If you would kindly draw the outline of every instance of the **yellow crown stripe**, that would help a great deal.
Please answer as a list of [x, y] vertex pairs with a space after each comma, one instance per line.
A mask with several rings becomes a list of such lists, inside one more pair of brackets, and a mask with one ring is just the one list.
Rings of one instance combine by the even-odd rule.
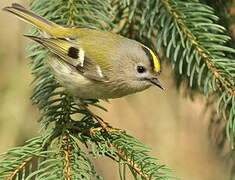
[[159, 73], [161, 69], [160, 60], [158, 57], [159, 56], [156, 56], [154, 52], [150, 49], [148, 47], [144, 46], [150, 53], [152, 57], [154, 69], [155, 72]]
[[149, 49], [151, 54], [153, 58], [154, 67], [154, 71], [159, 72], [160, 72], [161, 67], [160, 64], [160, 60], [154, 53], [151, 49]]

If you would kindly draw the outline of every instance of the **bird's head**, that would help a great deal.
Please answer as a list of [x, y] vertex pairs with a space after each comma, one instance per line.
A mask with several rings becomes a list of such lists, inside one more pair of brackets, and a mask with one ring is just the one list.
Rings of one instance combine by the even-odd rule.
[[118, 58], [122, 60], [116, 61], [114, 62], [116, 63], [118, 62], [117, 68], [117, 73], [115, 77], [119, 77], [119, 82], [124, 82], [124, 83], [126, 87], [130, 92], [131, 94], [131, 91], [136, 92], [141, 91], [148, 88], [153, 85], [158, 87], [162, 89], [164, 89], [160, 83], [159, 79], [158, 78], [161, 70], [160, 61], [159, 57], [152, 50], [145, 46], [139, 43], [135, 43], [137, 41], [132, 41], [133, 43], [126, 47], [121, 49], [123, 56]]

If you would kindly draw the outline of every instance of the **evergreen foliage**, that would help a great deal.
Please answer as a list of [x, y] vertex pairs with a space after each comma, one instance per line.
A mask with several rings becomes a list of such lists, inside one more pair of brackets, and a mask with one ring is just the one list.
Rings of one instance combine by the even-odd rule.
[[[59, 24], [70, 26], [86, 27], [116, 32], [120, 33], [128, 37], [134, 38], [154, 47], [158, 51], [163, 50], [165, 56], [173, 66], [178, 84], [184, 81], [188, 82], [189, 91], [202, 93], [208, 97], [212, 96], [218, 104], [218, 113], [227, 123], [226, 134], [233, 146], [235, 138], [235, 75], [234, 49], [226, 45], [230, 38], [226, 33], [226, 29], [217, 23], [219, 19], [212, 8], [195, 0], [73, 0], [32, 0], [31, 7], [33, 11]], [[9, 179], [64, 179], [68, 180], [79, 179], [102, 178], [97, 174], [92, 162], [92, 157], [106, 156], [119, 163], [120, 179], [125, 179], [126, 168], [130, 169], [135, 179], [156, 179], [161, 180], [174, 179], [170, 174], [169, 169], [162, 165], [154, 158], [149, 155], [149, 149], [139, 141], [123, 132], [108, 133], [100, 128], [98, 121], [99, 117], [90, 112], [79, 107], [71, 96], [60, 85], [51, 73], [46, 61], [48, 52], [39, 45], [35, 43], [29, 47], [29, 54], [31, 61], [32, 72], [35, 77], [32, 99], [33, 103], [37, 104], [42, 114], [40, 122], [42, 126], [42, 136], [31, 140], [22, 147], [12, 149], [2, 156], [0, 163], [0, 178]], [[87, 105], [101, 108], [98, 100], [86, 100]], [[39, 33], [34, 29], [33, 34]]]
[[[217, 116], [210, 126], [218, 126], [219, 131], [213, 139], [216, 138], [217, 144], [219, 148], [224, 148], [229, 140], [230, 152], [225, 156], [233, 163], [231, 178], [235, 177], [234, 152], [235, 122], [235, 80], [234, 43], [229, 36], [229, 32], [224, 27], [229, 27], [229, 19], [228, 14], [225, 10], [228, 5], [232, 1], [223, 1], [219, 0], [213, 1], [207, 0], [203, 1], [214, 7], [216, 11], [211, 7], [198, 1], [168, 0], [151, 1], [139, 2], [140, 8], [136, 8], [134, 18], [129, 20], [126, 27], [129, 30], [123, 31], [125, 35], [131, 34], [131, 37], [139, 38], [155, 47], [158, 52], [161, 50], [168, 61], [172, 64], [175, 71], [175, 76], [178, 86], [183, 82], [187, 82], [188, 86], [188, 92], [191, 94], [197, 92], [204, 94], [207, 98], [209, 104], [217, 103]], [[134, 28], [129, 24], [136, 24]], [[221, 16], [221, 21], [216, 15]], [[139, 27], [143, 31], [138, 31]], [[216, 116], [212, 114], [213, 119]]]
[[[170, 176], [169, 169], [162, 165], [154, 158], [149, 155], [149, 149], [139, 141], [123, 132], [115, 133], [109, 133], [100, 128], [97, 119], [98, 117], [89, 111], [79, 107], [74, 100], [59, 84], [51, 73], [46, 61], [48, 56], [48, 52], [38, 44], [32, 43], [28, 49], [31, 60], [32, 73], [35, 77], [32, 99], [33, 103], [38, 106], [42, 114], [40, 121], [43, 130], [42, 132], [43, 136], [30, 140], [25, 146], [12, 149], [2, 156], [0, 163], [0, 178], [5, 179], [64, 179], [68, 180], [77, 179], [103, 179], [96, 172], [92, 162], [92, 157], [106, 156], [120, 164], [120, 178], [125, 180], [126, 172], [125, 167], [129, 168], [135, 179], [175, 179]], [[70, 1], [56, 0], [49, 1], [45, 0], [34, 0], [31, 5], [33, 11], [59, 24], [70, 26], [75, 26], [93, 28], [110, 31], [114, 28], [114, 21], [118, 21], [114, 15], [115, 12], [109, 0], [102, 1], [84, 0], [68, 0]], [[99, 100], [86, 100], [85, 103], [106, 110], [98, 105]], [[34, 28], [31, 33], [36, 34], [38, 33]]]

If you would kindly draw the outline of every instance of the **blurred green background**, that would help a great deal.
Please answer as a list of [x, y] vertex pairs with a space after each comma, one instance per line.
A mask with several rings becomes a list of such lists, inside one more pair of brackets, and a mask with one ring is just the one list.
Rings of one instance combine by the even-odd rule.
[[[224, 180], [228, 179], [229, 169], [210, 140], [208, 135], [209, 111], [205, 111], [205, 98], [197, 95], [193, 103], [189, 98], [185, 98], [183, 90], [179, 92], [176, 90], [171, 68], [169, 66], [164, 65], [161, 79], [167, 91], [162, 91], [156, 88], [152, 88], [144, 92], [129, 96], [125, 98], [111, 100], [110, 103], [102, 103], [110, 112], [97, 112], [107, 121], [116, 127], [126, 129], [129, 134], [133, 135], [153, 149], [153, 155], [157, 157], [161, 162], [166, 164], [174, 170], [175, 174], [185, 180]], [[30, 84], [32, 77], [30, 73], [29, 62], [26, 53], [26, 47], [29, 41], [21, 35], [27, 30], [26, 25], [8, 13], [1, 11], [0, 14], [0, 154], [15, 146], [22, 145], [24, 141], [39, 134], [40, 127], [37, 122], [39, 118], [39, 113], [36, 106], [32, 106], [30, 99], [32, 88]], [[113, 169], [118, 167], [114, 162], [97, 160], [97, 170], [108, 180], [113, 180], [118, 179], [118, 171]], [[28, 1], [20, 1], [0, 0], [0, 9], [14, 2], [18, 2], [28, 7]]]

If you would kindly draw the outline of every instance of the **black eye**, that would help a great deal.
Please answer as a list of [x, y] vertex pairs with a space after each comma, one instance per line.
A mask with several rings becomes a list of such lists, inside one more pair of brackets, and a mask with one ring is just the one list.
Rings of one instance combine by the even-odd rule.
[[138, 73], [142, 73], [146, 72], [146, 68], [143, 66], [139, 65], [138, 67], [137, 65], [137, 71]]

